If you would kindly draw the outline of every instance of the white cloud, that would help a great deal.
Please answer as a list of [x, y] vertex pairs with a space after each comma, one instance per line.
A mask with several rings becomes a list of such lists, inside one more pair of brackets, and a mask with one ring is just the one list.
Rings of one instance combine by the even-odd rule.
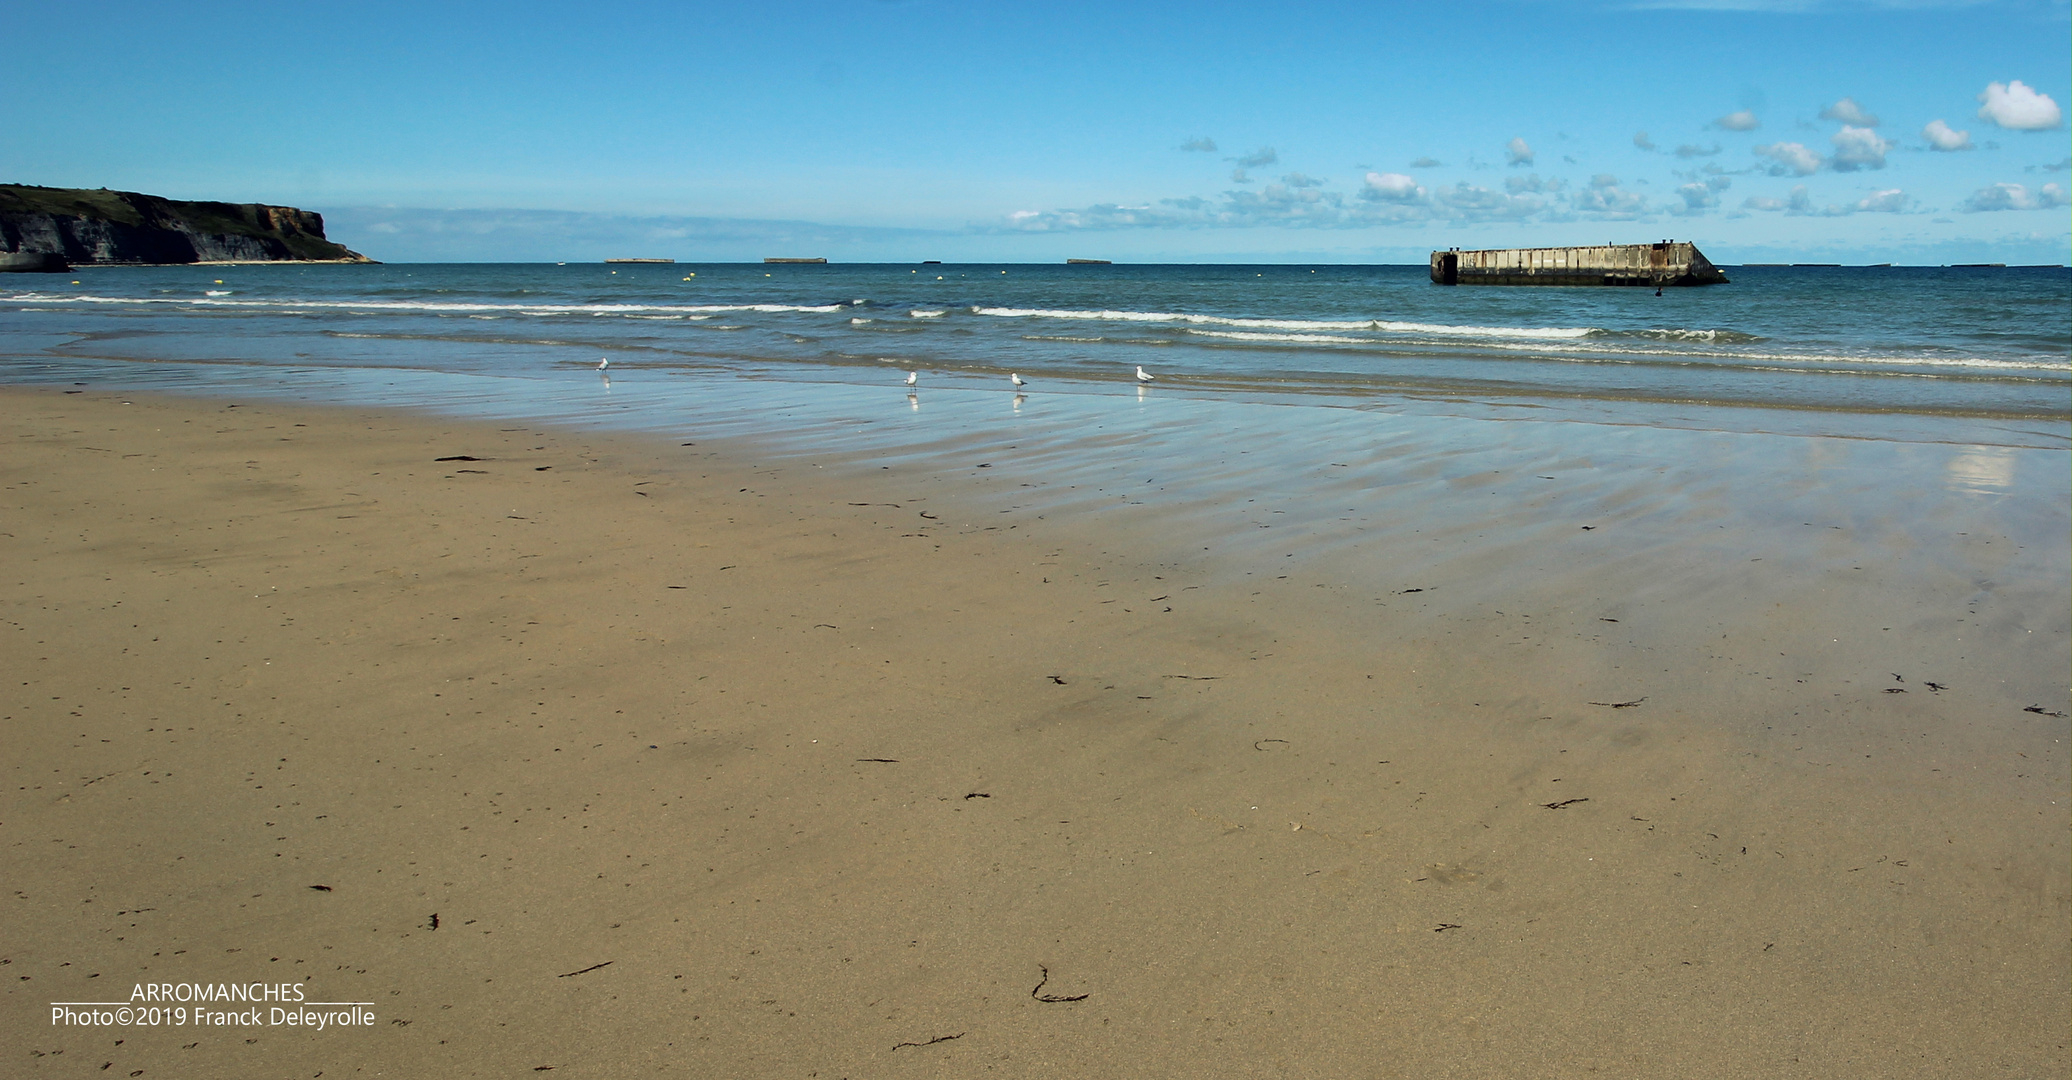
[[[1449, 188], [1427, 189], [1408, 176], [1395, 173], [1368, 173], [1355, 197], [1325, 188], [1295, 188], [1276, 183], [1258, 189], [1228, 190], [1216, 198], [1191, 197], [1160, 200], [1155, 206], [1125, 206], [1112, 203], [1042, 212], [1024, 211], [1002, 218], [996, 228], [1021, 232], [1043, 232], [1153, 228], [1238, 228], [1262, 226], [1304, 228], [1353, 228], [1445, 222], [1567, 220], [1566, 208], [1535, 192], [1507, 192], [1460, 183]], [[1635, 197], [1614, 193], [1629, 202]]]
[[2046, 184], [2033, 193], [2022, 184], [1998, 183], [1976, 192], [1966, 200], [1961, 208], [1967, 212], [2048, 209], [2066, 205], [2066, 190], [2057, 184]]
[[1800, 176], [1809, 175], [1818, 170], [1823, 161], [1820, 155], [1799, 143], [1785, 142], [1755, 146], [1754, 152], [1757, 156], [1770, 158], [1772, 163], [1767, 170], [1773, 176], [1796, 175]]
[[1370, 173], [1365, 176], [1365, 186], [1361, 194], [1363, 198], [1396, 201], [1406, 201], [1422, 199], [1426, 196], [1426, 189], [1421, 187], [1409, 176], [1396, 173]]
[[1017, 231], [1040, 232], [1170, 226], [1186, 224], [1185, 207], [1180, 212], [1140, 207], [1124, 207], [1114, 204], [1098, 204], [1077, 210], [1039, 211], [1019, 211], [1007, 216], [1007, 228]]
[[1941, 118], [1932, 121], [1923, 128], [1921, 134], [1933, 150], [1948, 152], [1970, 150], [1972, 146], [1968, 132], [1952, 130]]
[[1422, 156], [1409, 163], [1409, 167], [1414, 168], [1422, 169], [1442, 167], [1443, 163], [1428, 156]]
[[1684, 200], [1683, 207], [1672, 207], [1670, 213], [1680, 216], [1694, 216], [1719, 205], [1719, 193], [1731, 187], [1732, 181], [1728, 176], [1714, 175], [1701, 182], [1695, 181], [1679, 186], [1676, 194]]
[[1808, 189], [1803, 185], [1795, 185], [1788, 199], [1779, 199], [1772, 197], [1751, 197], [1743, 202], [1744, 209], [1771, 212], [1781, 211], [1790, 214], [1806, 214], [1812, 211]]
[[1879, 125], [1879, 118], [1867, 112], [1850, 97], [1845, 97], [1821, 110], [1819, 116], [1823, 119], [1839, 121], [1845, 124], [1865, 128], [1873, 128]]
[[1521, 137], [1515, 137], [1506, 144], [1507, 163], [1512, 166], [1521, 167], [1529, 167], [1534, 163], [1535, 153], [1528, 143]]
[[1350, 210], [1339, 193], [1312, 189], [1294, 189], [1278, 184], [1271, 184], [1257, 191], [1233, 191], [1224, 193], [1224, 205], [1217, 210], [1227, 223], [1267, 224], [1298, 227], [1343, 227], [1351, 223]]
[[1263, 147], [1248, 155], [1230, 159], [1241, 169], [1270, 165], [1278, 162], [1277, 152], [1271, 147]]
[[2018, 130], [2043, 130], [2057, 127], [2061, 121], [2061, 110], [2053, 99], [2030, 88], [2018, 79], [2004, 85], [1995, 81], [1977, 96], [1982, 105], [1976, 115], [2001, 127]]
[[1450, 189], [1442, 188], [1432, 193], [1433, 200], [1446, 219], [1457, 221], [1521, 220], [1532, 217], [1548, 207], [1546, 200], [1532, 194], [1512, 195], [1460, 182]]
[[1619, 182], [1616, 176], [1606, 173], [1600, 173], [1592, 177], [1591, 184], [1593, 188], [1606, 188], [1617, 187]]
[[1282, 177], [1282, 182], [1291, 188], [1310, 188], [1322, 186], [1326, 181], [1298, 172], [1293, 172]]
[[1678, 146], [1674, 152], [1677, 157], [1686, 159], [1711, 156], [1718, 154], [1722, 148], [1716, 143], [1708, 147], [1703, 147], [1692, 144], [1683, 144]]
[[1899, 189], [1881, 190], [1849, 204], [1831, 204], [1815, 209], [1805, 185], [1795, 185], [1788, 199], [1779, 199], [1772, 197], [1750, 197], [1742, 202], [1742, 210], [1776, 212], [1781, 211], [1788, 216], [1842, 217], [1867, 212], [1902, 213], [1912, 206], [1913, 200]]
[[1512, 193], [1549, 193], [1561, 190], [1566, 185], [1559, 179], [1544, 178], [1536, 173], [1520, 176], [1515, 175], [1507, 178], [1505, 184], [1506, 190]]
[[1180, 145], [1179, 150], [1187, 152], [1215, 152], [1218, 148], [1213, 139], [1206, 137], [1198, 137], [1187, 141]]
[[1684, 200], [1685, 206], [1681, 209], [1687, 213], [1701, 211], [1719, 204], [1718, 194], [1715, 190], [1702, 183], [1689, 183], [1677, 188], [1677, 194]]
[[1638, 131], [1633, 137], [1633, 144], [1639, 149], [1650, 151], [1658, 149], [1646, 131]]
[[1606, 186], [1595, 186], [1575, 193], [1570, 200], [1571, 206], [1578, 212], [1599, 220], [1632, 220], [1645, 216], [1649, 209], [1646, 196], [1640, 193], [1629, 192], [1613, 184]]
[[1754, 130], [1760, 126], [1760, 122], [1751, 110], [1745, 109], [1717, 118], [1710, 125], [1725, 130], [1742, 132]]
[[1884, 169], [1886, 163], [1885, 156], [1894, 144], [1880, 137], [1871, 129], [1846, 125], [1831, 138], [1836, 150], [1830, 162], [1832, 169], [1841, 172]]
[[957, 234], [946, 231], [833, 225], [799, 221], [665, 216], [634, 216], [564, 211], [512, 210], [449, 210], [385, 207], [326, 207], [323, 211], [330, 236], [357, 249], [399, 262], [524, 262], [608, 258], [629, 250], [684, 254], [722, 252], [727, 260], [760, 258], [763, 251], [823, 249], [833, 253], [885, 250], [874, 245], [934, 246]]
[[1240, 184], [1248, 184], [1254, 182], [1248, 174], [1246, 169], [1242, 168], [1233, 169], [1230, 175], [1230, 182]]

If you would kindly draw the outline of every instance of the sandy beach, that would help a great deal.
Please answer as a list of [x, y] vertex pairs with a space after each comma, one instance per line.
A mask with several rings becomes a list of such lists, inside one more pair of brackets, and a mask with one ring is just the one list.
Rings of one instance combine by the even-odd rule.
[[[1488, 476], [1424, 454], [1312, 463], [1347, 470], [1345, 516], [1309, 515], [1302, 545], [1280, 544], [1269, 509], [1204, 498], [1131, 508], [1109, 493], [1045, 494], [1036, 467], [999, 446], [963, 461], [768, 451], [741, 437], [675, 439], [361, 408], [118, 393], [0, 390], [6, 763], [0, 1053], [17, 1076], [1204, 1076], [2043, 1077], [2072, 1068], [2072, 861], [2068, 861], [2067, 584], [2063, 504], [1970, 503], [1957, 480], [2019, 466], [2063, 471], [2062, 450], [1877, 449], [1852, 440], [1676, 434], [1708, 454], [1668, 489], [1650, 442]], [[343, 1026], [52, 1023], [52, 1002], [122, 1003], [145, 984], [285, 984], [373, 1019]], [[1755, 479], [1786, 442], [1793, 460], [1834, 466]]]

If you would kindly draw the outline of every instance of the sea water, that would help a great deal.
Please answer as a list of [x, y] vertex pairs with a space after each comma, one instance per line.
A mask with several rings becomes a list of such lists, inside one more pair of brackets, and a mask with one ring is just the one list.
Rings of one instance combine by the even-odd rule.
[[[1753, 605], [1824, 604], [1853, 629], [1946, 619], [1951, 655], [1975, 671], [2062, 681], [2072, 562], [2072, 274], [2063, 268], [1727, 268], [1731, 284], [1685, 289], [1435, 287], [1422, 266], [579, 265], [105, 267], [0, 281], [0, 381], [368, 406], [663, 435], [688, 468], [716, 447], [767, 469], [828, 468], [865, 497], [958, 510], [953, 527], [1006, 530], [1035, 517], [1082, 523], [1147, 559], [1269, 581], [1445, 597], [1453, 614], [1649, 594], [1663, 607], [1735, 622]], [[1839, 603], [1870, 582], [1875, 612]]]
[[[0, 332], [10, 380], [88, 369], [150, 380], [151, 372], [251, 392], [288, 369], [421, 371], [552, 382], [609, 355], [615, 373], [705, 374], [791, 382], [899, 386], [915, 371], [920, 389], [1005, 388], [1011, 371], [1044, 392], [1101, 393], [1134, 386], [1141, 365], [1172, 393], [1359, 406], [1425, 403], [1583, 407], [1594, 416], [1620, 418], [1620, 404], [1676, 404], [1679, 416], [1701, 407], [1976, 418], [2057, 429], [2072, 415], [2072, 278], [2064, 268], [1729, 268], [1731, 284], [1697, 288], [1438, 287], [1420, 266], [1284, 266], [587, 264], [84, 268], [62, 279], [39, 276], [0, 280]], [[1908, 428], [1874, 421], [1830, 422], [1853, 433]]]
[[[2072, 271], [2061, 268], [1728, 268], [1731, 284], [1691, 288], [1439, 287], [1414, 266], [724, 264], [113, 266], [0, 279], [0, 379], [413, 407], [454, 413], [754, 439], [799, 450], [927, 459], [997, 442], [1049, 456], [1055, 477], [1085, 479], [1162, 462], [1159, 474], [1206, 500], [1267, 485], [1289, 459], [1341, 464], [1383, 446], [1479, 468], [1491, 446], [1538, 458], [1635, 429], [1824, 436], [1891, 444], [2011, 448], [2059, 452], [2072, 445]], [[1638, 458], [1716, 455], [1656, 439]], [[1212, 468], [1209, 446], [1254, 457], [1243, 469]], [[1951, 467], [1990, 488], [1994, 472], [1959, 463]], [[1476, 425], [1414, 424], [1420, 418], [1488, 421]]]

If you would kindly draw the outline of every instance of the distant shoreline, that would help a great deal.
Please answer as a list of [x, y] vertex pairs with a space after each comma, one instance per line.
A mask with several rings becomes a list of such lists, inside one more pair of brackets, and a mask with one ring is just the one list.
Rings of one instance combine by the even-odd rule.
[[200, 260], [182, 263], [147, 263], [125, 262], [85, 263], [72, 264], [72, 269], [137, 268], [174, 268], [192, 266], [296, 266], [321, 265], [388, 265], [379, 260], [361, 259], [326, 259], [322, 260]]
[[[629, 260], [406, 260], [328, 259], [320, 260], [201, 260], [183, 263], [106, 262], [73, 264], [73, 269], [126, 267], [137, 268], [196, 266], [315, 265], [460, 266], [494, 266], [503, 265], [591, 267], [607, 264], [623, 265]], [[1846, 269], [1939, 270], [1949, 269], [2064, 270], [2069, 264], [1831, 264], [1721, 263], [1715, 265], [1737, 269]], [[1424, 265], [1412, 262], [1254, 263], [1244, 262], [1193, 262], [1185, 263], [1128, 263], [1130, 269], [1182, 266], [1207, 267], [1271, 267], [1398, 268], [1422, 270]], [[1060, 264], [1049, 261], [989, 261], [916, 263], [907, 259], [817, 265], [869, 266], [1020, 267], [1052, 267]], [[775, 265], [763, 260], [687, 260], [639, 261], [635, 265], [714, 266], [752, 266]]]

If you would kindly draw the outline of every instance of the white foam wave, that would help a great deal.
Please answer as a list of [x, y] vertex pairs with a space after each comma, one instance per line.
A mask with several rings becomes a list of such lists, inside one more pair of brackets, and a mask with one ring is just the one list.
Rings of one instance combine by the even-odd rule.
[[204, 295], [210, 297], [220, 297], [232, 295], [232, 291], [228, 290], [206, 290]]
[[1250, 331], [1222, 331], [1202, 330], [1189, 328], [1185, 332], [1197, 336], [1255, 342], [1284, 342], [1314, 344], [1345, 344], [1360, 345], [1373, 344], [1372, 339], [1312, 334], [1286, 333], [1266, 333]]
[[929, 319], [942, 317], [946, 314], [945, 310], [912, 309], [908, 313], [910, 317], [918, 319]]
[[287, 311], [340, 310], [356, 313], [403, 312], [441, 314], [467, 314], [481, 312], [514, 313], [532, 315], [619, 315], [645, 313], [670, 313], [695, 317], [697, 313], [833, 313], [844, 309], [848, 304], [810, 305], [757, 304], [737, 305], [548, 304], [499, 304], [419, 301], [347, 301], [192, 298], [76, 296], [56, 297], [32, 294], [11, 298], [18, 302], [52, 304], [149, 305], [266, 309]]
[[871, 323], [875, 320], [862, 317], [852, 317], [849, 321], [850, 325], [859, 326]]
[[1802, 370], [1832, 369], [1851, 364], [1929, 368], [1962, 368], [1999, 371], [2041, 371], [2072, 373], [2072, 362], [2036, 360], [2008, 360], [1963, 356], [1951, 357], [1831, 353], [1731, 352], [1724, 351], [1660, 350], [1612, 347], [1594, 344], [1552, 345], [1495, 344], [1490, 347], [1507, 351], [1546, 354], [1576, 354], [1577, 358], [1607, 357], [1629, 362], [1654, 361], [1786, 364]]
[[1633, 330], [1594, 330], [1593, 336], [1649, 339], [1668, 341], [1692, 341], [1729, 344], [1749, 343], [1763, 340], [1760, 336], [1739, 331], [1712, 329], [1652, 328]]
[[1586, 337], [1598, 331], [1591, 327], [1500, 327], [1420, 323], [1383, 320], [1304, 320], [1245, 318], [1186, 313], [1095, 310], [1003, 308], [973, 306], [971, 312], [994, 317], [1068, 319], [1140, 323], [1214, 325], [1253, 329], [1304, 331], [1375, 331], [1393, 333], [1421, 333], [1490, 338], [1570, 339]]

